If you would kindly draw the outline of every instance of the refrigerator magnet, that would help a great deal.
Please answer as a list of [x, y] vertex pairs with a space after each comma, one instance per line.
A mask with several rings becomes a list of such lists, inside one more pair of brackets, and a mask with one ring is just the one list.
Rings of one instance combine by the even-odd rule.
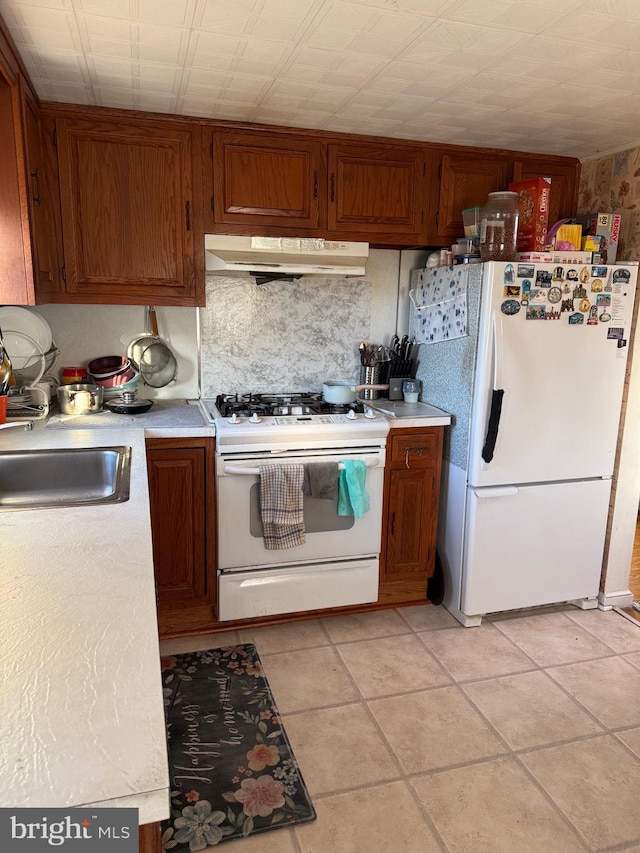
[[509, 316], [514, 315], [518, 313], [520, 309], [520, 304], [517, 300], [513, 299], [508, 299], [503, 301], [501, 305], [501, 310], [504, 314]]
[[546, 319], [546, 315], [545, 306], [541, 305], [529, 305], [526, 309], [526, 320], [542, 320]]
[[572, 268], [567, 271], [567, 281], [577, 281], [579, 280], [577, 270]]
[[587, 321], [587, 325], [598, 325], [597, 306], [594, 305], [589, 309], [589, 313]]
[[573, 298], [563, 299], [561, 306], [561, 313], [568, 312], [573, 312], [574, 308]]
[[580, 299], [578, 309], [580, 312], [585, 313], [589, 311], [591, 307], [591, 303], [589, 299], [585, 297], [585, 298]]
[[517, 268], [517, 278], [530, 278], [534, 276], [535, 272], [535, 267], [532, 265], [525, 265], [519, 264]]
[[519, 297], [521, 293], [521, 288], [517, 285], [508, 285], [504, 287], [504, 298], [510, 298]]
[[545, 319], [548, 320], [560, 320], [561, 312], [556, 309], [547, 309]]
[[581, 285], [577, 285], [574, 289], [572, 294], [574, 299], [581, 299], [587, 297], [587, 292], [585, 288]]
[[548, 301], [553, 304], [557, 303], [561, 300], [562, 296], [562, 292], [559, 286], [552, 286], [549, 290], [547, 296]]
[[624, 337], [624, 328], [620, 327], [609, 327], [607, 330], [607, 339], [616, 340], [622, 340]]
[[591, 286], [591, 292], [597, 293], [602, 292], [603, 288], [603, 283], [601, 279], [597, 278], [592, 281]]
[[552, 279], [558, 282], [564, 281], [564, 268], [560, 266], [554, 268]]
[[613, 283], [618, 283], [620, 282], [629, 283], [630, 279], [630, 272], [625, 269], [616, 269], [613, 273]]
[[552, 280], [551, 272], [547, 270], [538, 270], [536, 274], [536, 285], [540, 287], [550, 287]]
[[611, 319], [611, 315], [605, 308], [599, 316], [599, 321], [603, 323], [608, 323]]
[[571, 325], [584, 324], [584, 315], [578, 312], [574, 312], [576, 313], [571, 314], [568, 319], [568, 323]]
[[602, 293], [598, 295], [596, 299], [596, 303], [598, 307], [609, 307], [611, 304], [611, 295]]
[[591, 276], [594, 278], [607, 278], [608, 268], [605, 266], [593, 266], [591, 269]]
[[506, 285], [513, 284], [515, 280], [515, 271], [513, 265], [509, 263], [505, 266], [504, 273], [504, 282]]
[[587, 267], [584, 267], [581, 271], [579, 275], [579, 280], [584, 284], [588, 283], [590, 278], [590, 273]]

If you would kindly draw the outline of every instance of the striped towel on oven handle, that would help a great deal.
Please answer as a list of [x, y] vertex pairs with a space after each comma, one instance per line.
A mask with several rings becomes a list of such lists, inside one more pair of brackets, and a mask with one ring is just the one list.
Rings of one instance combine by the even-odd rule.
[[267, 550], [279, 550], [303, 545], [306, 541], [303, 508], [303, 484], [304, 468], [303, 464], [260, 465], [260, 505], [264, 545]]

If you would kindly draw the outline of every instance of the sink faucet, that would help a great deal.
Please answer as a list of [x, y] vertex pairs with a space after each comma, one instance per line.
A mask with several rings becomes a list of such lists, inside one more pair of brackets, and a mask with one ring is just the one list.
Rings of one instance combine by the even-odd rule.
[[21, 427], [26, 431], [30, 431], [34, 429], [34, 425], [33, 421], [29, 421], [25, 422], [23, 421], [15, 422], [0, 424], [0, 430], [8, 429], [13, 428], [17, 428]]

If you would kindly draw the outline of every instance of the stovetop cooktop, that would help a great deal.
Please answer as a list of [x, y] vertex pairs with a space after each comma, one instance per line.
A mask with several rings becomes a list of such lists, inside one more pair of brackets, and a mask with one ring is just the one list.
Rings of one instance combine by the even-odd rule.
[[215, 399], [215, 405], [221, 417], [225, 418], [235, 415], [239, 417], [249, 417], [254, 414], [260, 416], [279, 416], [345, 414], [351, 411], [358, 413], [364, 413], [364, 405], [360, 399], [348, 404], [330, 404], [324, 401], [321, 394], [309, 392], [295, 392], [278, 394], [220, 394]]

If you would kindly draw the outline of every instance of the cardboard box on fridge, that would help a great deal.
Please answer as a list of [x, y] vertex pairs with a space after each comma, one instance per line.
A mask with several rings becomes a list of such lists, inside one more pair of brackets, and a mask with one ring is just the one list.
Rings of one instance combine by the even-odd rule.
[[580, 251], [570, 252], [551, 249], [544, 252], [534, 252], [518, 253], [517, 260], [524, 262], [565, 264], [588, 264], [592, 262], [592, 253], [587, 251]]
[[582, 224], [584, 235], [600, 236], [605, 238], [604, 245], [601, 240], [600, 255], [602, 264], [614, 264], [616, 260], [620, 230], [621, 215], [607, 212], [596, 213], [576, 216], [576, 221]]
[[518, 202], [519, 212], [517, 238], [517, 252], [536, 251], [544, 251], [546, 242], [551, 184], [551, 177], [540, 177], [509, 184], [509, 190], [518, 194]]

